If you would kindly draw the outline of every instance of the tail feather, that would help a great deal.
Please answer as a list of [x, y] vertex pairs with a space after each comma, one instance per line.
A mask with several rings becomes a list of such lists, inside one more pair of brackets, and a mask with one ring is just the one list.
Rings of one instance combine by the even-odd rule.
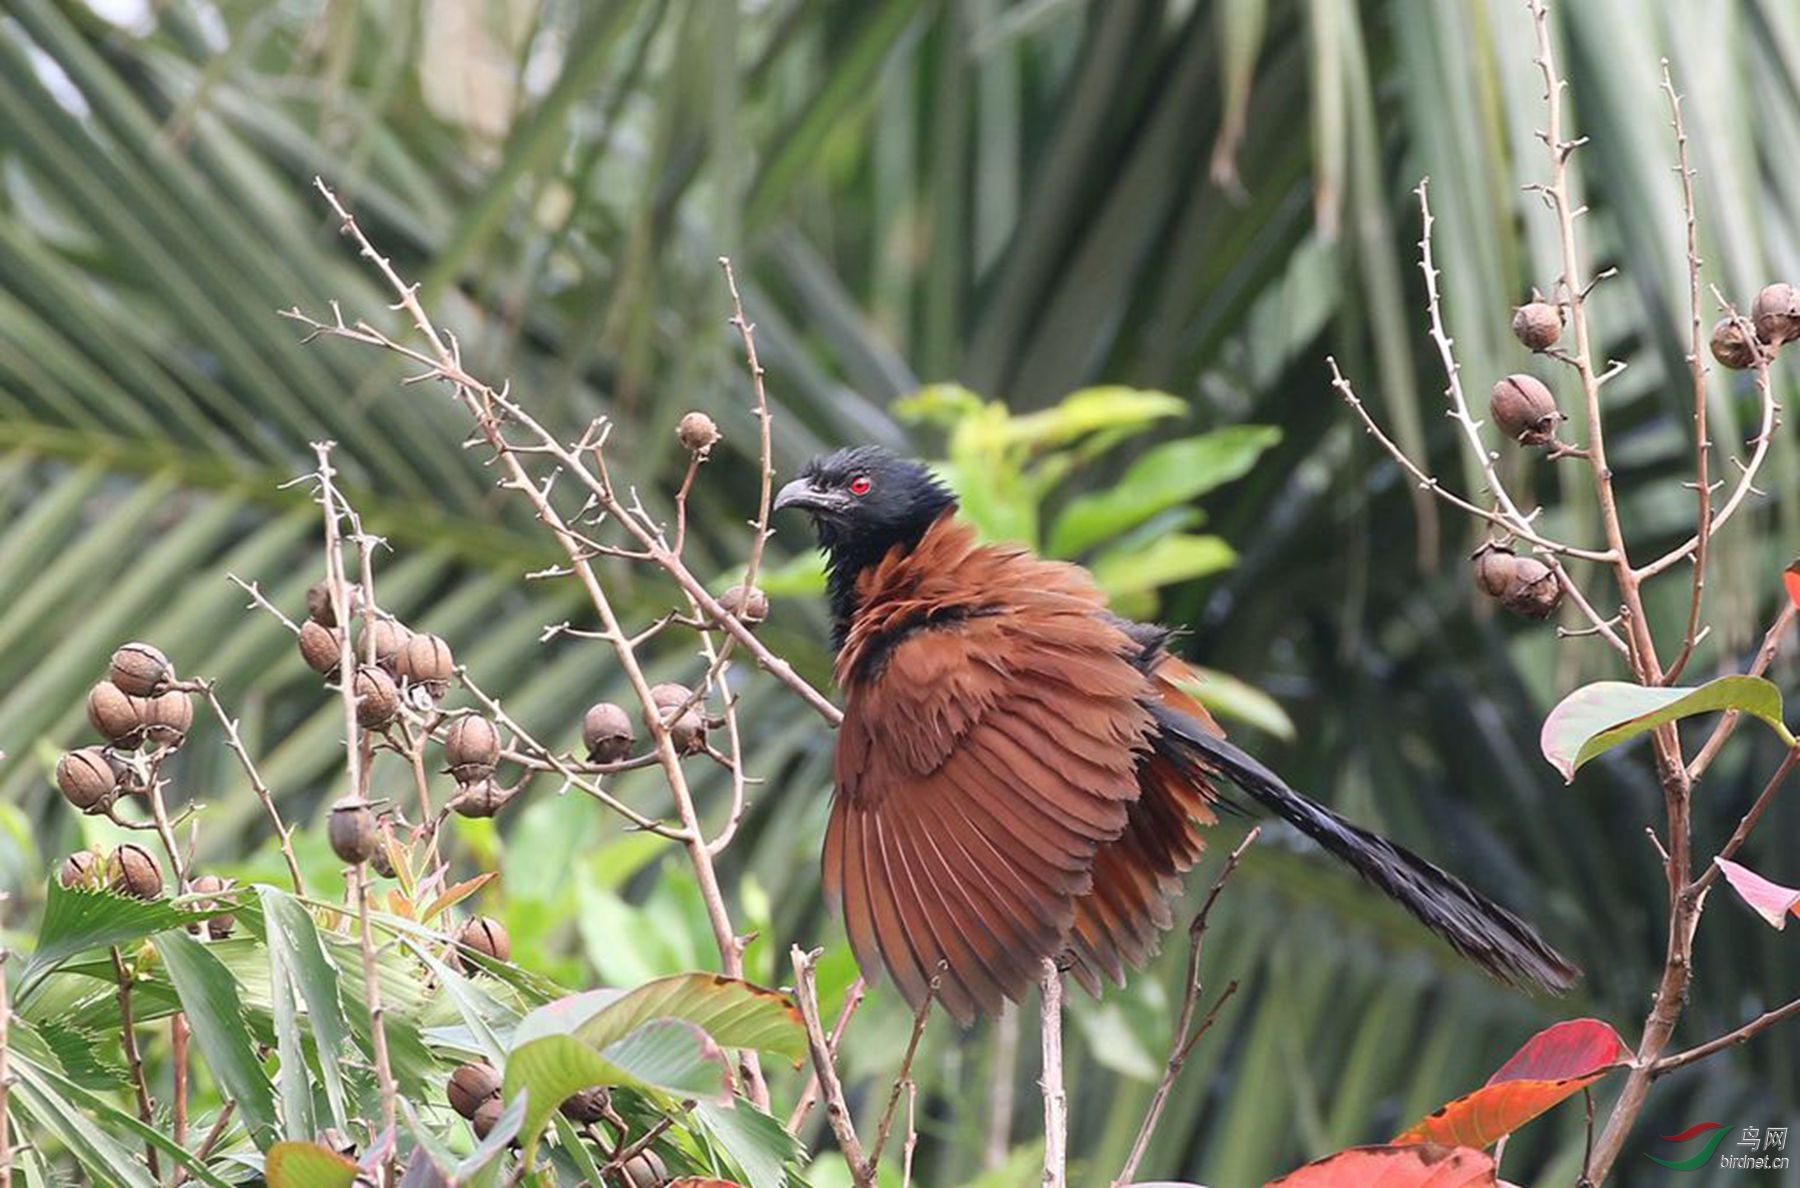
[[1542, 940], [1529, 924], [1481, 895], [1456, 877], [1393, 842], [1368, 831], [1290, 788], [1279, 776], [1250, 755], [1179, 714], [1159, 707], [1154, 712], [1162, 728], [1163, 744], [1193, 764], [1227, 778], [1403, 906], [1462, 956], [1503, 982], [1520, 986], [1535, 985], [1556, 993], [1568, 989], [1580, 971]]

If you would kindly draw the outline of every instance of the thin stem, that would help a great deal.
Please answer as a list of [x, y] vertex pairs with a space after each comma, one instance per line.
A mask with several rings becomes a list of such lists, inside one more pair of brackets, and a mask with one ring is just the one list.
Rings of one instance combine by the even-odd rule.
[[1225, 885], [1248, 848], [1259, 836], [1261, 827], [1254, 827], [1231, 853], [1189, 926], [1190, 947], [1183, 1001], [1177, 1017], [1164, 1070], [1122, 1169], [1112, 1182], [1114, 1188], [1133, 1182], [1177, 1079], [1200, 1036], [1209, 1028], [1211, 1020], [1236, 988], [1234, 982], [1215, 1004], [1198, 1032], [1193, 1031], [1193, 1021], [1203, 987], [1201, 969], [1204, 940], [1211, 912]]
[[926, 994], [916, 1011], [908, 1044], [887, 1102], [878, 1124], [875, 1140], [868, 1157], [871, 1172], [875, 1171], [889, 1138], [897, 1107], [903, 1092], [913, 1086], [912, 1070], [913, 1062], [926, 1027], [931, 1007], [938, 993], [946, 965], [940, 961], [937, 973], [929, 983]]
[[995, 1023], [988, 1081], [988, 1115], [983, 1157], [983, 1170], [991, 1170], [1004, 1164], [1010, 1150], [1015, 1096], [1014, 1083], [1020, 1037], [1019, 1014], [1014, 1004], [1007, 1002]]
[[[1782, 642], [1791, 630], [1800, 611], [1791, 600], [1784, 595], [1777, 616], [1767, 631], [1746, 674], [1754, 677], [1763, 675], [1772, 663]], [[1741, 718], [1741, 711], [1734, 709], [1725, 712], [1688, 767], [1689, 783], [1697, 782], [1736, 728]]]
[[358, 922], [358, 941], [361, 954], [376, 1076], [381, 1098], [381, 1135], [393, 1134], [397, 1115], [397, 1091], [391, 1067], [389, 1050], [385, 1030], [385, 1009], [381, 1000], [376, 950], [370, 921], [369, 882], [364, 864], [345, 868], [345, 879], [356, 906]]
[[[859, 974], [846, 992], [845, 1000], [827, 1042], [827, 1053], [834, 1059], [853, 1015], [866, 997], [867, 987], [865, 979]], [[797, 1133], [817, 1099], [819, 1088], [818, 1073], [816, 1067], [811, 1073], [784, 1127], [791, 1133]]]
[[1693, 881], [1693, 895], [1700, 895], [1710, 888], [1721, 872], [1717, 862], [1731, 860], [1755, 828], [1785, 781], [1800, 761], [1800, 747], [1789, 749], [1780, 764], [1711, 864]]
[[1053, 959], [1045, 958], [1042, 964], [1040, 983], [1040, 1020], [1042, 1055], [1042, 1074], [1040, 1082], [1044, 1108], [1044, 1167], [1042, 1181], [1044, 1188], [1067, 1188], [1067, 1100], [1063, 1069], [1062, 1046], [1062, 1008], [1063, 998], [1062, 975]]
[[832, 1053], [821, 1024], [815, 974], [816, 962], [822, 950], [804, 951], [796, 945], [792, 947], [790, 956], [795, 970], [795, 993], [808, 1039], [809, 1051], [825, 1104], [827, 1118], [850, 1172], [855, 1188], [875, 1188], [876, 1177], [864, 1154], [864, 1150], [855, 1130]]
[[1695, 485], [1697, 500], [1696, 529], [1690, 604], [1681, 648], [1664, 673], [1664, 683], [1673, 684], [1684, 670], [1699, 640], [1709, 541], [1713, 533], [1709, 463], [1707, 371], [1703, 353], [1700, 260], [1698, 252], [1696, 209], [1693, 184], [1694, 173], [1688, 161], [1688, 139], [1683, 122], [1681, 98], [1673, 86], [1667, 58], [1662, 60], [1662, 86], [1669, 102], [1676, 147], [1685, 224], [1690, 306], [1690, 335], [1688, 361], [1693, 389], [1695, 436]]
[[191, 683], [202, 695], [225, 734], [226, 742], [249, 779], [254, 793], [273, 825], [294, 891], [298, 895], [306, 895], [302, 874], [291, 844], [292, 829], [283, 822], [271, 792], [244, 744], [235, 718], [228, 714], [217, 696], [214, 680], [199, 680]]
[[[116, 946], [110, 952], [117, 985], [117, 998], [121, 1019], [122, 1046], [136, 1098], [139, 1119], [147, 1127], [156, 1127], [154, 1106], [151, 1098], [136, 1036], [131, 996], [132, 976]], [[147, 1165], [153, 1178], [160, 1179], [160, 1168], [157, 1150], [153, 1144], [146, 1142], [145, 1149]]]
[[1744, 1042], [1788, 1018], [1800, 1016], [1800, 999], [1795, 999], [1754, 1019], [1733, 1031], [1690, 1049], [1660, 1058], [1650, 1069], [1650, 1076], [1657, 1077], [1708, 1057]]

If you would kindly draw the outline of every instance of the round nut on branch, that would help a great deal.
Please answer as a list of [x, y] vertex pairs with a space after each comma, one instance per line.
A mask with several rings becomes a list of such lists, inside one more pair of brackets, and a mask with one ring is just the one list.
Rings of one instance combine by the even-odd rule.
[[1756, 362], [1761, 349], [1738, 319], [1727, 317], [1718, 321], [1713, 328], [1710, 343], [1711, 353], [1721, 365], [1733, 370], [1742, 370], [1752, 367]]
[[503, 787], [490, 778], [484, 777], [462, 783], [457, 794], [449, 803], [449, 808], [464, 818], [477, 819], [491, 818], [514, 797], [518, 789]]
[[367, 663], [369, 640], [373, 641], [374, 663], [391, 674], [396, 674], [401, 653], [414, 633], [397, 619], [383, 617], [375, 620], [372, 627], [364, 623], [357, 628], [355, 654], [359, 663]]
[[1495, 384], [1490, 395], [1490, 411], [1496, 425], [1509, 437], [1527, 446], [1543, 446], [1554, 440], [1557, 428], [1563, 418], [1548, 387], [1533, 376], [1521, 373], [1507, 376]]
[[458, 946], [480, 954], [499, 962], [510, 961], [510, 939], [505, 927], [492, 917], [478, 916], [467, 921], [456, 934], [455, 941]]
[[87, 718], [95, 730], [114, 745], [128, 750], [136, 748], [144, 739], [143, 711], [146, 706], [144, 699], [135, 698], [125, 693], [109, 680], [98, 683], [89, 692], [86, 704]]
[[149, 793], [152, 780], [148, 767], [133, 753], [122, 753], [116, 749], [100, 748], [108, 761], [115, 779], [117, 794], [145, 796]]
[[[695, 703], [668, 724], [668, 732], [676, 751], [684, 755], [696, 753], [705, 747], [706, 727], [699, 704]], [[669, 714], [690, 701], [693, 695], [691, 690], [679, 684], [667, 683], [653, 686], [651, 690], [651, 702], [642, 709], [645, 726], [654, 733], [657, 723], [668, 718]]]
[[1538, 298], [1516, 308], [1512, 322], [1512, 332], [1523, 345], [1535, 352], [1542, 352], [1555, 345], [1560, 338], [1564, 325], [1563, 311], [1559, 305]]
[[184, 691], [172, 690], [147, 700], [141, 707], [146, 739], [155, 744], [171, 748], [181, 746], [192, 726], [194, 713], [191, 697]]
[[610, 1107], [610, 1094], [606, 1086], [594, 1086], [576, 1092], [564, 1100], [559, 1107], [563, 1116], [576, 1123], [585, 1125], [596, 1123], [604, 1119]]
[[768, 617], [769, 603], [766, 593], [756, 586], [746, 587], [740, 584], [732, 587], [720, 595], [717, 600], [722, 609], [748, 626], [754, 626], [763, 622]]
[[483, 1103], [499, 1097], [503, 1083], [500, 1074], [488, 1063], [479, 1061], [460, 1065], [451, 1073], [446, 1085], [446, 1099], [455, 1112], [466, 1119], [472, 1119]]
[[365, 665], [357, 670], [353, 686], [356, 699], [356, 716], [359, 725], [365, 729], [378, 730], [390, 724], [398, 714], [400, 702], [398, 689], [390, 675], [382, 668]]
[[377, 847], [379, 840], [379, 831], [373, 811], [365, 801], [346, 798], [336, 803], [331, 810], [328, 819], [328, 838], [333, 851], [339, 859], [350, 865], [359, 865], [369, 860]]
[[1564, 597], [1563, 587], [1555, 573], [1548, 565], [1532, 556], [1523, 556], [1515, 559], [1513, 583], [1501, 598], [1502, 605], [1521, 616], [1536, 620], [1546, 619], [1556, 612]]
[[164, 884], [162, 874], [153, 856], [145, 847], [132, 843], [123, 843], [114, 850], [107, 860], [107, 881], [109, 888], [115, 892], [143, 900], [157, 899], [162, 895]]
[[453, 720], [447, 728], [444, 743], [445, 758], [451, 774], [460, 783], [467, 783], [490, 775], [499, 761], [501, 742], [497, 728], [488, 718], [471, 714]]
[[625, 1161], [621, 1168], [627, 1183], [633, 1188], [661, 1188], [668, 1183], [668, 1176], [664, 1162], [652, 1150], [646, 1150]]
[[629, 714], [622, 706], [607, 701], [590, 706], [584, 717], [582, 737], [589, 761], [601, 763], [616, 763], [627, 757], [635, 741], [635, 732]]
[[1766, 344], [1777, 346], [1800, 338], [1800, 291], [1788, 283], [1775, 283], [1764, 287], [1755, 298], [1752, 309], [1752, 319], [1757, 337]]
[[328, 680], [334, 679], [341, 664], [342, 634], [335, 629], [326, 627], [311, 618], [302, 623], [298, 637], [298, 645], [301, 656], [309, 668]]
[[478, 1140], [485, 1140], [505, 1111], [501, 1098], [497, 1095], [482, 1102], [469, 1118], [471, 1127]]
[[692, 411], [683, 416], [677, 427], [678, 442], [688, 451], [704, 455], [722, 436], [712, 418], [704, 412]]
[[103, 812], [112, 802], [117, 792], [117, 776], [103, 747], [87, 747], [66, 753], [58, 760], [54, 775], [59, 790], [70, 804], [84, 813], [93, 814]]
[[107, 678], [124, 693], [138, 697], [151, 697], [161, 692], [174, 678], [174, 671], [166, 656], [152, 645], [140, 642], [129, 642], [112, 653]]
[[454, 658], [449, 645], [440, 637], [427, 633], [413, 633], [400, 648], [394, 657], [393, 672], [403, 681], [423, 688], [435, 699], [441, 698], [446, 692], [455, 672]]
[[[195, 894], [216, 896], [230, 891], [235, 885], [232, 881], [216, 875], [206, 874], [194, 878], [190, 884], [190, 890]], [[235, 929], [235, 916], [229, 912], [221, 911], [208, 919], [205, 924], [209, 938], [219, 940], [228, 938]], [[196, 901], [194, 905], [196, 910], [207, 911], [223, 906], [214, 899], [209, 898]]]
[[[305, 596], [308, 618], [326, 628], [338, 627], [338, 619], [331, 599], [331, 583], [324, 578], [309, 587]], [[345, 589], [347, 606], [346, 611], [352, 617], [359, 613], [361, 604], [361, 587], [355, 584], [346, 582]]]
[[80, 850], [72, 853], [65, 857], [59, 869], [58, 880], [61, 886], [72, 889], [99, 889], [104, 873], [104, 864], [100, 856], [90, 850]]
[[1517, 557], [1510, 546], [1490, 541], [1475, 552], [1472, 557], [1476, 585], [1480, 592], [1491, 598], [1502, 598], [1512, 586], [1515, 580]]
[[381, 878], [397, 878], [397, 870], [394, 859], [393, 848], [396, 844], [390, 828], [385, 824], [379, 824], [377, 843], [369, 859], [369, 865]]

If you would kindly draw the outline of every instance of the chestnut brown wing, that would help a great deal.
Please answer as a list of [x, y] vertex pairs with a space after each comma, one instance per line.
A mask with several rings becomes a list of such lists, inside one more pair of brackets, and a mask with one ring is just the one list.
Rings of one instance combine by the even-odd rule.
[[823, 874], [828, 896], [841, 907], [853, 949], [865, 971], [885, 970], [910, 1004], [919, 1005], [942, 964], [939, 996], [952, 1015], [964, 1023], [1022, 997], [1038, 977], [1042, 960], [1065, 949], [1078, 898], [1090, 891], [1095, 851], [1124, 831], [1151, 725], [1143, 702], [1149, 682], [1128, 660], [1130, 644], [1113, 625], [1071, 606], [966, 618], [910, 632], [885, 648], [863, 677], [851, 683], [836, 758], [837, 790], [826, 835]]

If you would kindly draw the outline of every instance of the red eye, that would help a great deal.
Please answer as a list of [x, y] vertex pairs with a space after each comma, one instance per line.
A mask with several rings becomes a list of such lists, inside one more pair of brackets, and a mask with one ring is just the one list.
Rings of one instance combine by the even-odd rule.
[[849, 483], [847, 488], [852, 494], [860, 497], [866, 495], [873, 487], [872, 481], [867, 475], [860, 475], [853, 478]]

